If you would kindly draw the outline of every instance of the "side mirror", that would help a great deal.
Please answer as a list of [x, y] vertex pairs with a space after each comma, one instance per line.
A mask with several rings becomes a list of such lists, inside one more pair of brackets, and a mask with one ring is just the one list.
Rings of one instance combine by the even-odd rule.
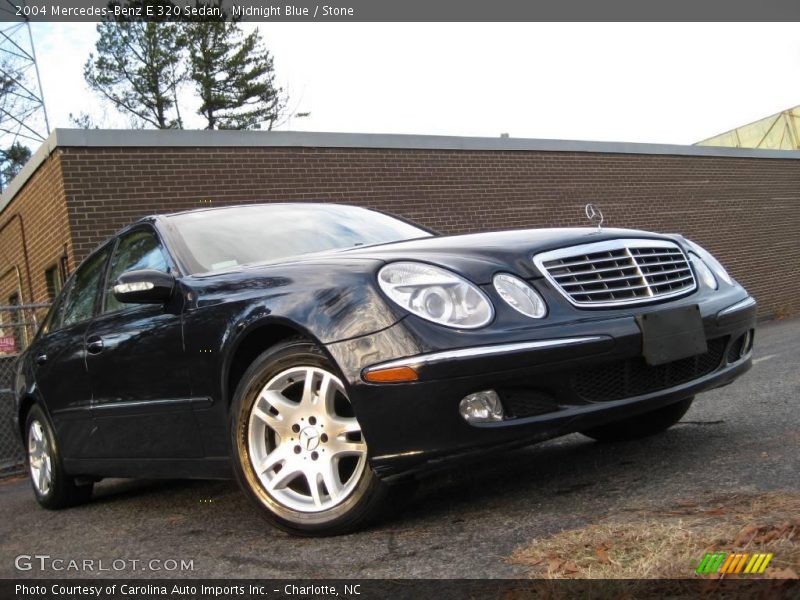
[[113, 288], [113, 292], [116, 299], [123, 303], [150, 304], [163, 304], [171, 297], [175, 286], [175, 276], [156, 270], [144, 269], [126, 272], [120, 275]]

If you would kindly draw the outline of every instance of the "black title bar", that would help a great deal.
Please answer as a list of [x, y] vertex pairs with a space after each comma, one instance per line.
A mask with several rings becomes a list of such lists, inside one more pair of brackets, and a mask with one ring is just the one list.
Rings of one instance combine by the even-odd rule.
[[22, 600], [156, 600], [163, 597], [172, 600], [265, 600], [269, 598], [284, 600], [316, 599], [369, 600], [418, 600], [428, 598], [442, 600], [509, 598], [520, 600], [531, 598], [545, 598], [549, 600], [570, 599], [578, 597], [600, 599], [667, 597], [674, 599], [703, 597], [748, 598], [758, 597], [773, 600], [797, 598], [800, 591], [800, 580], [735, 579], [727, 580], [699, 578], [682, 580], [439, 580], [380, 580], [372, 579], [350, 580], [324, 580], [180, 579], [164, 580], [99, 578], [95, 579], [67, 579], [58, 580], [10, 579], [0, 580], [0, 598]]
[[515, 21], [539, 22], [572, 21], [668, 21], [701, 22], [800, 21], [800, 3], [796, 0], [330, 0], [326, 2], [254, 0], [223, 0], [221, 12], [215, 0], [24, 0], [0, 0], [0, 21], [11, 22], [26, 19], [35, 22], [91, 22], [120, 19], [148, 21], [184, 21], [211, 16], [244, 21], [387, 22], [492, 22]]

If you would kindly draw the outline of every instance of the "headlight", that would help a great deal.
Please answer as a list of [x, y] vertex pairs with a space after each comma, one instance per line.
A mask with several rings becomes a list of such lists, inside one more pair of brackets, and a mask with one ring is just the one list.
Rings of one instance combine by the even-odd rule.
[[717, 276], [729, 285], [734, 285], [734, 282], [726, 270], [718, 260], [709, 252], [697, 244], [689, 240], [685, 240], [690, 247]]
[[714, 290], [718, 289], [718, 283], [714, 275], [711, 270], [701, 258], [696, 254], [689, 252], [689, 256], [697, 274], [704, 285], [708, 288]]
[[457, 275], [444, 269], [423, 263], [409, 262], [396, 262], [383, 267], [378, 274], [379, 285], [386, 295], [402, 307], [423, 318], [442, 325], [456, 328], [475, 329], [487, 324], [493, 319], [493, 308], [489, 300], [478, 287]]
[[501, 273], [494, 276], [493, 283], [496, 290], [504, 301], [517, 311], [529, 317], [538, 319], [546, 316], [547, 312], [547, 308], [544, 301], [536, 291], [524, 281], [510, 274]]

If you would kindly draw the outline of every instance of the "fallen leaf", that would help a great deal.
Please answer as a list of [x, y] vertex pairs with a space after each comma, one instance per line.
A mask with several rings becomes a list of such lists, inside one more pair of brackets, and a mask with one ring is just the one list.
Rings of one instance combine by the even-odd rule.
[[574, 562], [570, 561], [566, 561], [563, 565], [563, 571], [567, 573], [577, 573], [579, 570], [577, 566]]
[[553, 572], [560, 570], [562, 563], [563, 562], [559, 559], [550, 558], [549, 560], [548, 558], [548, 571]]
[[747, 525], [738, 533], [733, 542], [733, 546], [741, 547], [751, 542], [759, 531], [758, 527], [754, 525]]
[[611, 562], [606, 549], [602, 547], [596, 548], [596, 552], [599, 562], [603, 564], [610, 564]]

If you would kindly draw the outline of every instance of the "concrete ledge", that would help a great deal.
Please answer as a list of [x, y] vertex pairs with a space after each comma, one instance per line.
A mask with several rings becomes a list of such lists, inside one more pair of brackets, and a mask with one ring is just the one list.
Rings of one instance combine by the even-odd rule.
[[55, 150], [56, 136], [56, 132], [53, 132], [41, 145], [33, 154], [30, 159], [3, 191], [0, 197], [0, 214], [4, 210], [14, 197], [40, 166], [49, 156]]
[[171, 130], [112, 130], [56, 129], [35, 153], [26, 165], [0, 197], [1, 212], [55, 148], [82, 147], [154, 147], [158, 148], [215, 147], [293, 147], [483, 151], [584, 152], [589, 153], [663, 155], [738, 158], [800, 160], [800, 151], [769, 150], [639, 143], [513, 138], [500, 138], [416, 135], [307, 132]]
[[101, 130], [57, 129], [51, 136], [59, 147], [308, 147], [488, 151], [533, 151], [611, 153], [764, 158], [800, 159], [800, 151], [771, 150], [637, 143], [517, 138], [500, 138], [420, 135], [307, 132], [172, 130]]

